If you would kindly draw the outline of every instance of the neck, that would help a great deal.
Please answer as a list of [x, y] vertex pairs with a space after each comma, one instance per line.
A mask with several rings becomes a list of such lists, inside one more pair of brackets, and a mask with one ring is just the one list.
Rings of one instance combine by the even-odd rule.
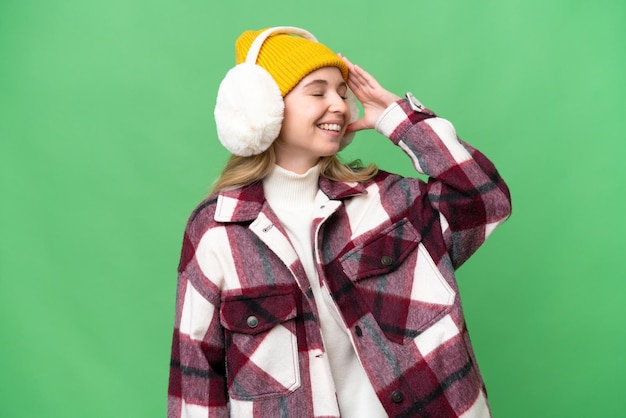
[[303, 174], [307, 173], [310, 169], [314, 167], [319, 163], [319, 159], [312, 160], [310, 159], [300, 159], [284, 158], [286, 159], [277, 160], [276, 165], [277, 165], [286, 170], [296, 174]]
[[276, 165], [277, 165], [293, 173], [303, 174], [319, 163], [320, 157], [310, 153], [302, 152], [301, 150], [285, 144], [280, 140], [276, 140], [273, 145], [274, 145], [276, 160]]
[[314, 199], [318, 189], [319, 173], [319, 166], [314, 166], [310, 168], [303, 173], [297, 173], [280, 166], [276, 165], [273, 170], [263, 181], [264, 190], [266, 198], [271, 205], [285, 205], [293, 207], [304, 205], [310, 205]]

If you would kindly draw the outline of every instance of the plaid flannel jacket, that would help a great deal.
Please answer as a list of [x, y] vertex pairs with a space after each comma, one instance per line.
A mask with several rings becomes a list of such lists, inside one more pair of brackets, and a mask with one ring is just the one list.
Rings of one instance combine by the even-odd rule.
[[[381, 171], [373, 180], [361, 184], [336, 182], [320, 177], [313, 225], [314, 257], [323, 288], [330, 293], [349, 333], [358, 356], [384, 408], [390, 417], [484, 417], [490, 414], [483, 383], [467, 333], [454, 272], [510, 214], [510, 192], [489, 159], [458, 138], [452, 124], [427, 110], [414, 110], [405, 99], [387, 109], [376, 128], [407, 153], [417, 170], [429, 177], [428, 182]], [[261, 182], [209, 197], [192, 213], [185, 232], [179, 271], [169, 386], [168, 417], [340, 417], [333, 381], [320, 331], [316, 306], [308, 279], [284, 229], [264, 198]]]

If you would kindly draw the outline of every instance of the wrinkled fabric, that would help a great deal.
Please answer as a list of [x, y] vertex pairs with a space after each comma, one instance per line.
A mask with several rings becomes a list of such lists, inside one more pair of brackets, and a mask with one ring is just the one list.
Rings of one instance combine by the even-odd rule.
[[[343, 183], [320, 178], [312, 230], [314, 257], [322, 288], [329, 293], [351, 337], [355, 351], [386, 412], [393, 417], [490, 417], [486, 393], [467, 331], [454, 272], [511, 213], [509, 191], [493, 165], [484, 155], [458, 138], [452, 124], [427, 110], [416, 111], [403, 99], [388, 109], [376, 127], [411, 158], [417, 171], [428, 176], [428, 182], [380, 171], [372, 180], [362, 183]], [[208, 197], [194, 210], [185, 229], [179, 271], [169, 387], [168, 417], [341, 417], [319, 324], [317, 308], [305, 271], [278, 218], [266, 202], [261, 182]]]

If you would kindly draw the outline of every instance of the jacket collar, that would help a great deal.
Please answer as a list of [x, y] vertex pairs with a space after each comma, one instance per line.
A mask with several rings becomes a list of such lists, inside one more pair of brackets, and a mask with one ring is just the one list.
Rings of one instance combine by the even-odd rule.
[[319, 186], [320, 186], [320, 190], [326, 194], [330, 200], [341, 200], [358, 195], [367, 194], [366, 187], [362, 183], [350, 182], [351, 183], [334, 181], [324, 177], [320, 177]]
[[[223, 191], [218, 194], [215, 214], [214, 219], [219, 222], [245, 222], [255, 220], [267, 204], [265, 199], [262, 182], [258, 181], [250, 185], [232, 190]], [[366, 194], [367, 191], [364, 185], [360, 183], [349, 183], [330, 180], [324, 177], [320, 177], [319, 182], [320, 191], [324, 193], [329, 200], [342, 200], [357, 195]]]

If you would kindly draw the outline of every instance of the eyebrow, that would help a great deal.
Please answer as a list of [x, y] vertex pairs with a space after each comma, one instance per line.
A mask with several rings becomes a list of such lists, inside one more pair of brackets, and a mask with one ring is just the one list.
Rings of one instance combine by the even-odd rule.
[[[302, 87], [304, 87], [305, 88], [318, 85], [327, 86], [329, 81], [321, 79], [317, 79], [311, 81]], [[338, 87], [342, 87], [347, 86], [347, 85], [343, 80], [338, 86]]]

